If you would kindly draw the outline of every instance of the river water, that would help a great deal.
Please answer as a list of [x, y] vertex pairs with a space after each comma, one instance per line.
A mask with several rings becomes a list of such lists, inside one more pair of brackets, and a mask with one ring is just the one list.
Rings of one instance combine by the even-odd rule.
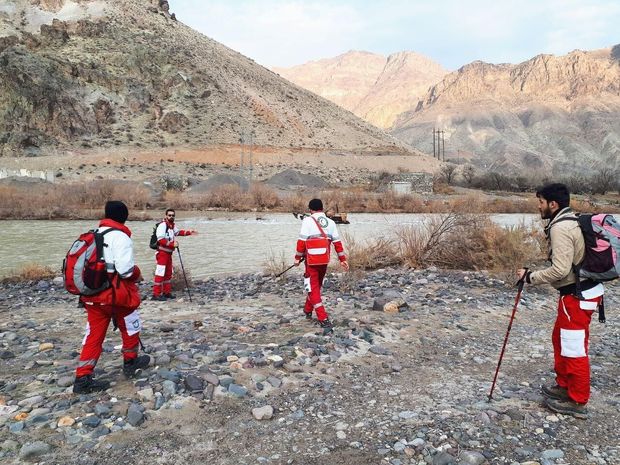
[[[208, 216], [196, 215], [177, 218], [177, 226], [182, 229], [195, 229], [199, 231], [199, 235], [179, 238], [180, 249], [184, 266], [191, 271], [192, 277], [197, 278], [232, 273], [263, 271], [270, 257], [279, 257], [283, 254], [292, 263], [297, 238], [301, 222], [291, 214], [277, 213], [217, 213], [209, 212]], [[29, 263], [45, 265], [59, 270], [65, 255], [74, 240], [82, 233], [96, 226], [97, 221], [57, 221], [14, 220], [0, 222], [3, 233], [0, 237], [0, 276], [5, 276]], [[338, 225], [341, 234], [345, 231], [355, 239], [360, 241], [379, 236], [390, 236], [396, 226], [421, 224], [429, 215], [423, 214], [349, 214], [350, 225]], [[128, 221], [127, 225], [132, 231], [136, 259], [147, 280], [154, 270], [154, 252], [148, 245], [155, 221], [141, 222]], [[499, 214], [490, 216], [496, 223], [507, 226], [538, 221], [538, 215], [511, 214]], [[175, 253], [175, 264], [179, 256]]]

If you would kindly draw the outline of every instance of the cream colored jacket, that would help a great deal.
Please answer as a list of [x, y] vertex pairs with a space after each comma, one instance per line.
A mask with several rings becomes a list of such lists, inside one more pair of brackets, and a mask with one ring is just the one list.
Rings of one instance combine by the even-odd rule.
[[545, 229], [549, 251], [549, 257], [552, 265], [545, 269], [531, 273], [529, 279], [532, 284], [541, 284], [546, 283], [550, 284], [557, 289], [575, 283], [576, 279], [572, 266], [581, 263], [584, 257], [585, 251], [585, 243], [578, 221], [558, 221], [566, 217], [574, 217], [573, 211], [568, 207], [561, 210], [549, 223]]

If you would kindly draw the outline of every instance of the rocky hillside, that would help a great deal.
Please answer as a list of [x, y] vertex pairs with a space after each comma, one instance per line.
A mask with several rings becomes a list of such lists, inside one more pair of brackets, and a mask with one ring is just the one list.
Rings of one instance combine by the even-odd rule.
[[330, 102], [292, 84], [240, 54], [182, 24], [169, 11], [175, 4], [161, 0], [9, 0], [0, 3], [0, 155], [38, 155], [71, 149], [157, 147], [201, 147], [238, 143], [242, 132], [253, 133], [254, 144], [264, 146], [380, 153], [410, 152], [402, 143]]
[[447, 71], [440, 65], [424, 56], [413, 52], [399, 52], [386, 57], [372, 53], [360, 51], [351, 51], [337, 57], [315, 61], [290, 68], [273, 68], [281, 76], [334, 102], [379, 127], [388, 128], [393, 124], [399, 114], [416, 106], [429, 87], [441, 80]]
[[420, 150], [428, 151], [432, 144], [432, 127], [445, 130], [446, 158], [470, 159], [482, 167], [505, 172], [531, 170], [546, 174], [596, 170], [602, 166], [620, 167], [620, 45], [611, 48], [587, 52], [575, 51], [565, 56], [540, 55], [518, 65], [473, 62], [450, 74], [430, 89], [422, 101], [408, 113], [401, 115], [395, 124], [392, 133]]

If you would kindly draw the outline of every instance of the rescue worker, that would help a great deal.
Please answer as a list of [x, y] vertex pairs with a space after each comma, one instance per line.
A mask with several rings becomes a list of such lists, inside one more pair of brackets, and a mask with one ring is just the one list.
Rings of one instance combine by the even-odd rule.
[[312, 199], [309, 204], [310, 215], [303, 218], [299, 237], [297, 242], [295, 260], [294, 265], [298, 266], [304, 258], [305, 260], [304, 286], [307, 294], [304, 310], [305, 315], [308, 320], [312, 320], [312, 311], [316, 312], [318, 323], [323, 329], [325, 334], [329, 334], [332, 330], [332, 324], [324, 307], [321, 296], [321, 289], [326, 272], [330, 257], [331, 243], [339, 257], [341, 267], [348, 272], [349, 267], [336, 225], [333, 220], [327, 218], [323, 210], [323, 205], [321, 199]]
[[523, 269], [517, 271], [518, 278], [525, 276], [526, 283], [537, 285], [545, 283], [550, 284], [559, 291], [556, 320], [552, 334], [556, 379], [556, 385], [542, 386], [541, 390], [549, 410], [579, 418], [588, 418], [586, 405], [590, 396], [589, 331], [592, 314], [601, 303], [605, 289], [602, 284], [588, 279], [580, 280], [581, 299], [577, 297], [576, 283], [578, 279], [573, 268], [584, 260], [585, 252], [585, 243], [581, 230], [573, 212], [570, 208], [570, 193], [565, 185], [556, 183], [544, 186], [537, 193], [541, 218], [549, 221], [545, 228], [551, 265], [547, 268], [539, 271], [527, 272]]
[[93, 372], [102, 351], [102, 347], [110, 321], [113, 321], [120, 331], [122, 340], [123, 370], [126, 377], [134, 377], [136, 370], [146, 368], [151, 361], [148, 355], [138, 355], [142, 324], [137, 309], [140, 304], [140, 294], [136, 283], [142, 280], [141, 271], [135, 263], [130, 229], [124, 224], [128, 217], [128, 210], [125, 204], [119, 201], [108, 201], [105, 206], [105, 218], [99, 222], [98, 233], [111, 229], [104, 237], [104, 258], [110, 282], [110, 287], [93, 296], [81, 296], [80, 300], [87, 314], [87, 324], [73, 388], [73, 393], [86, 393], [105, 390], [109, 387], [109, 382], [93, 379]]
[[171, 282], [173, 271], [173, 260], [172, 255], [178, 244], [175, 238], [177, 236], [186, 236], [198, 234], [196, 230], [179, 230], [175, 225], [175, 210], [170, 208], [166, 210], [164, 219], [157, 227], [156, 232], [158, 247], [156, 254], [156, 267], [154, 279], [153, 294], [152, 300], [162, 301], [175, 298], [171, 291]]

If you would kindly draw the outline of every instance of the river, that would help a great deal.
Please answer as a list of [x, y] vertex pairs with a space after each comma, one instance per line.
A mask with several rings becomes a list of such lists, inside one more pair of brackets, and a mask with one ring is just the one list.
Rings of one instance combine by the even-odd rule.
[[[182, 229], [195, 229], [199, 231], [199, 235], [179, 238], [180, 249], [184, 266], [191, 271], [192, 277], [197, 278], [232, 273], [263, 271], [270, 257], [279, 257], [283, 254], [292, 264], [297, 236], [301, 222], [291, 214], [277, 213], [239, 213], [209, 212], [208, 215], [194, 215], [177, 218], [177, 226]], [[29, 263], [45, 265], [59, 270], [65, 255], [74, 240], [83, 232], [96, 226], [97, 221], [60, 221], [13, 220], [1, 222], [3, 233], [0, 237], [0, 276], [5, 276]], [[345, 231], [358, 241], [382, 235], [389, 236], [396, 225], [419, 225], [430, 215], [420, 214], [349, 214], [350, 225], [338, 225], [342, 235]], [[128, 221], [127, 225], [132, 230], [136, 260], [147, 278], [154, 271], [154, 252], [148, 245], [155, 221]], [[509, 214], [499, 214], [490, 216], [496, 223], [506, 226], [537, 221], [539, 215]], [[175, 253], [175, 263], [179, 259]]]

